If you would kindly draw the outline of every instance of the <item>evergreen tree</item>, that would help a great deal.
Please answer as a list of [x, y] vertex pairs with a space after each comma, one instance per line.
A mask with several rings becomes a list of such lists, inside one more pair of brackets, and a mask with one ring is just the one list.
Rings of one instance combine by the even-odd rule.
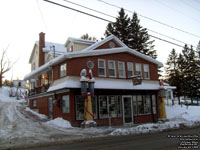
[[178, 64], [178, 54], [177, 54], [175, 49], [172, 49], [172, 50], [169, 55], [167, 61], [166, 65], [167, 65], [165, 69], [167, 76], [167, 81], [170, 85], [175, 86], [176, 86], [175, 95], [176, 96], [179, 98], [179, 105], [180, 103], [180, 97], [182, 93], [181, 91], [181, 87], [180, 82], [181, 84], [180, 78], [180, 74], [181, 76]]
[[138, 51], [144, 54], [153, 57], [151, 58], [156, 58], [157, 56], [156, 52], [154, 49], [153, 41], [150, 41], [150, 36], [149, 36], [146, 28], [144, 28], [140, 25], [140, 21], [138, 18], [136, 13], [134, 13], [132, 19], [129, 18], [127, 14], [126, 15], [123, 8], [122, 8], [119, 13], [119, 16], [117, 17], [115, 22], [111, 23], [108, 24], [106, 29], [105, 34], [106, 37], [112, 34], [113, 34], [116, 36], [124, 43], [129, 47]]
[[198, 43], [196, 51], [197, 51], [197, 55], [200, 59], [200, 40], [199, 43]]
[[200, 93], [199, 94], [200, 84], [199, 76], [200, 72], [200, 66], [198, 61], [199, 61], [198, 57], [195, 52], [192, 45], [190, 49], [186, 44], [182, 52], [183, 54], [181, 59], [179, 59], [179, 68], [181, 71], [182, 76], [183, 92], [184, 96], [189, 96], [187, 97], [191, 98], [191, 103], [193, 103], [193, 98], [199, 97]]
[[154, 46], [153, 44], [154, 40], [152, 41], [150, 41], [150, 37], [146, 28], [143, 28], [140, 24], [140, 20], [139, 20], [137, 15], [134, 11], [134, 13], [131, 20], [129, 28], [130, 32], [128, 35], [129, 37], [128, 46], [133, 49], [135, 49], [140, 52], [146, 55], [151, 56], [151, 57], [156, 59], [157, 57], [156, 51], [154, 50]]
[[107, 26], [107, 30], [106, 28], [105, 35], [106, 37], [112, 34], [113, 34], [119, 38], [123, 43], [128, 44], [128, 39], [129, 29], [130, 19], [126, 13], [125, 15], [125, 12], [123, 8], [122, 8], [119, 13], [119, 15], [116, 19], [116, 22], [112, 23], [109, 23]]

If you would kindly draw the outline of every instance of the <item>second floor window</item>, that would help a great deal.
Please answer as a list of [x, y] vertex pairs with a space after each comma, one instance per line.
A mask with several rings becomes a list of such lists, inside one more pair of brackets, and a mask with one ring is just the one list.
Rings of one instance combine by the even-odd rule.
[[99, 59], [98, 62], [98, 75], [101, 76], [105, 77], [106, 75], [106, 69], [105, 60], [101, 59]]
[[66, 76], [66, 72], [67, 66], [66, 68], [66, 63], [64, 63], [60, 65], [60, 70], [59, 74], [60, 72], [60, 77], [62, 77]]
[[142, 76], [142, 65], [138, 63], [136, 63], [136, 75], [141, 76]]
[[129, 78], [133, 76], [134, 75], [133, 64], [134, 63], [128, 62], [127, 64], [127, 68], [128, 76]]
[[118, 73], [120, 78], [125, 78], [125, 63], [123, 62], [118, 62]]
[[149, 65], [148, 64], [144, 64], [144, 77], [145, 79], [149, 79], [150, 77], [149, 69]]
[[109, 60], [108, 63], [108, 65], [109, 77], [116, 77], [116, 70], [115, 61]]

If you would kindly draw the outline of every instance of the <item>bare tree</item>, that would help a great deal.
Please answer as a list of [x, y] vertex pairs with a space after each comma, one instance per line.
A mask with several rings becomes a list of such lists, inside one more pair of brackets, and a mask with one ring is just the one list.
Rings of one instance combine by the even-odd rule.
[[4, 49], [0, 58], [0, 87], [2, 87], [3, 77], [4, 79], [4, 74], [9, 71], [10, 71], [14, 64], [14, 63], [11, 62], [7, 56], [6, 52], [7, 54], [7, 49], [8, 48]]

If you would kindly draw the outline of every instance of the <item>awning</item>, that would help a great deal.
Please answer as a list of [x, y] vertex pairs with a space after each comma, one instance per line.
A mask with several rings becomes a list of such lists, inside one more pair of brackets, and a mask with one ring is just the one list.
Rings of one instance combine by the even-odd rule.
[[[143, 80], [141, 85], [133, 85], [132, 80], [130, 79], [120, 79], [102, 78], [95, 78], [95, 82], [94, 87], [96, 89], [117, 89], [134, 90], [159, 90], [160, 88], [159, 81], [145, 80]], [[57, 91], [58, 90], [68, 88], [81, 88], [80, 77], [76, 76], [68, 76], [63, 78], [62, 78], [55, 81], [53, 83], [49, 88], [47, 92]]]

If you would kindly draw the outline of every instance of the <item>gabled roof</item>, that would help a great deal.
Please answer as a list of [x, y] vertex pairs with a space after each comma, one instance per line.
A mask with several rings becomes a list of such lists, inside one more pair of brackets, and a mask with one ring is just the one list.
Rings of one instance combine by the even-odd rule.
[[[51, 42], [45, 42], [45, 47], [43, 48], [43, 52], [53, 52], [53, 45], [55, 47], [55, 51], [57, 52], [61, 52], [62, 53], [66, 52], [66, 48], [64, 44], [55, 43]], [[37, 40], [37, 44], [40, 44], [38, 42]]]
[[[143, 59], [150, 62], [158, 65], [158, 67], [163, 67], [163, 63], [159, 61], [141, 53], [128, 47], [116, 37], [113, 35], [110, 36], [101, 41], [97, 42], [83, 50], [75, 52], [67, 52], [56, 58], [50, 61], [32, 72], [27, 75], [26, 75], [24, 79], [27, 80], [34, 76], [42, 71], [45, 71], [47, 67], [48, 68], [61, 62], [67, 59], [69, 59], [81, 57], [95, 56], [111, 54], [127, 52], [128, 53]], [[110, 40], [115, 40], [121, 47], [105, 49], [95, 49]]]
[[111, 40], [113, 40], [117, 42], [120, 46], [121, 47], [128, 48], [124, 43], [115, 36], [113, 35], [111, 35], [102, 40], [97, 42], [94, 44], [90, 46], [83, 50], [84, 51], [89, 51], [93, 50], [107, 42]]
[[95, 41], [82, 39], [80, 38], [75, 38], [69, 37], [65, 44], [66, 45], [67, 45], [71, 42], [78, 43], [82, 44], [91, 45], [95, 43]]
[[[55, 48], [55, 52], [56, 56], [57, 56], [66, 52], [67, 51], [65, 46], [66, 45], [57, 43], [49, 42], [45, 42], [45, 47], [43, 48], [43, 52], [49, 52], [50, 56], [52, 54], [53, 56], [53, 45]], [[39, 41], [36, 41], [33, 48], [31, 55], [29, 59], [29, 62], [30, 64], [33, 57], [36, 47], [39, 47]]]

